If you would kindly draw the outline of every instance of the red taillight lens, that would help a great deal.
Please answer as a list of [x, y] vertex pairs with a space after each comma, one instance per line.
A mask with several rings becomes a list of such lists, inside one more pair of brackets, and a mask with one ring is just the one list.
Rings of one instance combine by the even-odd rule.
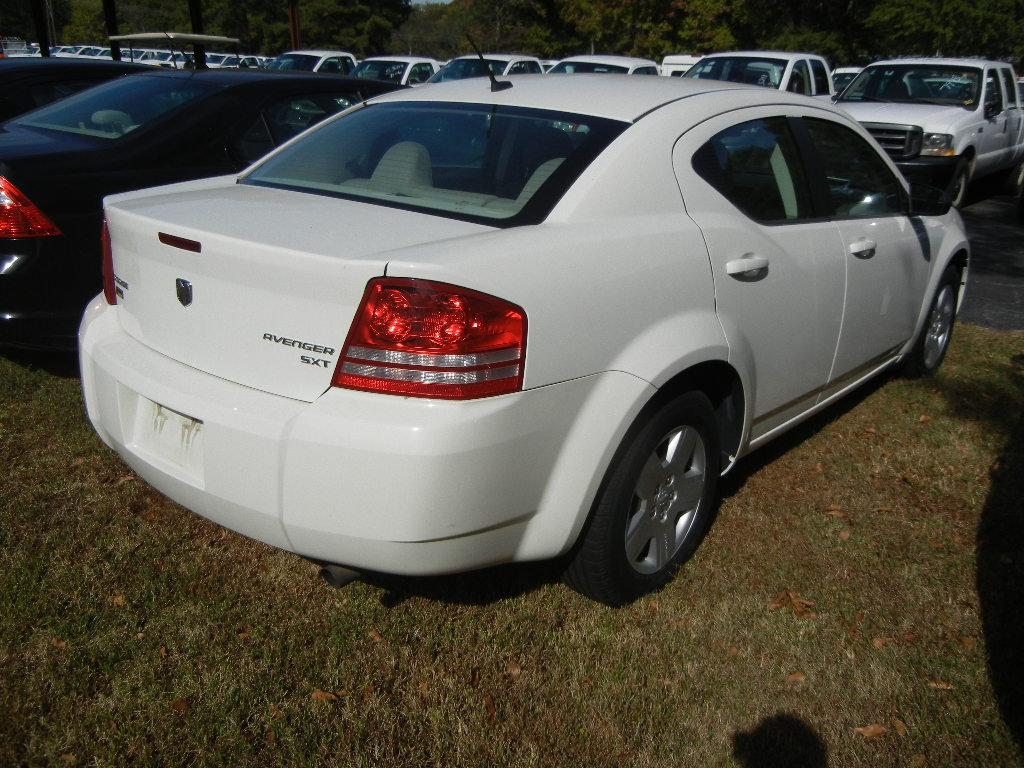
[[102, 265], [103, 287], [104, 296], [106, 301], [109, 305], [115, 305], [117, 302], [117, 297], [112, 258], [112, 252], [108, 226], [104, 219], [101, 232]]
[[522, 389], [526, 338], [526, 314], [521, 308], [499, 298], [456, 286], [408, 278], [376, 278], [369, 283], [347, 339], [332, 382], [337, 387], [410, 396], [447, 399], [470, 399], [510, 393]]
[[17, 238], [31, 238], [55, 236], [62, 234], [58, 227], [20, 190], [5, 177], [0, 176], [0, 238], [6, 239]]

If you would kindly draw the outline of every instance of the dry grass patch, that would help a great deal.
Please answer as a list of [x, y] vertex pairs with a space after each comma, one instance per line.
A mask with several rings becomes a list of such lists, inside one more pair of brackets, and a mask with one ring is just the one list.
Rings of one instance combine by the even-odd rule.
[[0, 359], [0, 460], [5, 469], [0, 505], [0, 765], [224, 764], [475, 765], [1005, 766], [1021, 761], [1024, 561], [1021, 470], [1024, 441], [1024, 337], [963, 326], [941, 375], [931, 381], [884, 380], [748, 459], [725, 483], [721, 514], [701, 551], [666, 590], [617, 611], [587, 601], [558, 583], [556, 564], [506, 568], [444, 579], [380, 579], [334, 591], [317, 580], [315, 566], [210, 525], [151, 491], [93, 436], [82, 415], [77, 381], [35, 369], [23, 360]]

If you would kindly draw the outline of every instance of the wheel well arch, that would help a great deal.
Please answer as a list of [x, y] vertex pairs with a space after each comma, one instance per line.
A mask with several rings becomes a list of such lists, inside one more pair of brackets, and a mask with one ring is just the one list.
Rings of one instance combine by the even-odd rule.
[[738, 453], [742, 438], [746, 408], [746, 399], [741, 377], [733, 366], [723, 360], [712, 360], [696, 364], [678, 373], [662, 385], [647, 407], [656, 406], [688, 391], [699, 391], [706, 395], [712, 404], [719, 430], [723, 467], [727, 467]]
[[958, 296], [957, 307], [961, 305], [966, 287], [967, 276], [970, 259], [969, 252], [964, 248], [960, 248], [949, 260], [948, 265], [957, 269], [959, 273], [960, 283], [958, 287]]

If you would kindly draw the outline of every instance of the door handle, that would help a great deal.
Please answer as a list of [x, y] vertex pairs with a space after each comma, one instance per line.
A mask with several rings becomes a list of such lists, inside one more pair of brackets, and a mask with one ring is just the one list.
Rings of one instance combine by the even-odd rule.
[[874, 255], [876, 248], [876, 243], [872, 240], [865, 238], [860, 238], [849, 244], [849, 251], [852, 255], [865, 258], [869, 258]]
[[767, 269], [769, 265], [769, 261], [766, 257], [749, 254], [737, 259], [731, 260], [726, 263], [726, 273], [731, 276], [749, 276]]

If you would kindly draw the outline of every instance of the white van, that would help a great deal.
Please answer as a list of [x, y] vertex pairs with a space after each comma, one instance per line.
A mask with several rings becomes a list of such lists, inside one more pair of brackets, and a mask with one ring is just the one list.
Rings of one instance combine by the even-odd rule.
[[660, 70], [659, 74], [663, 76], [680, 77], [702, 57], [688, 54], [665, 55], [660, 66]]

